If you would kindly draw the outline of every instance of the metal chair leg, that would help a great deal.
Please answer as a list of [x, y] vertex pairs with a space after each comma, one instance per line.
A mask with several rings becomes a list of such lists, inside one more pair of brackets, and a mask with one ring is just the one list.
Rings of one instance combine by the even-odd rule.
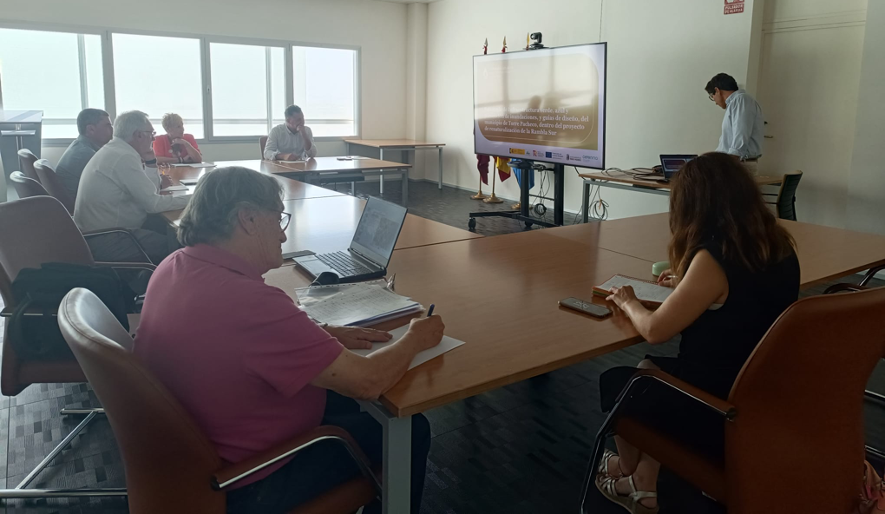
[[87, 415], [14, 489], [0, 490], [0, 499], [7, 498], [39, 498], [62, 497], [89, 497], [112, 496], [127, 496], [126, 488], [84, 489], [25, 489], [74, 439], [97, 415], [105, 413], [103, 408], [95, 409], [61, 409], [61, 415]]

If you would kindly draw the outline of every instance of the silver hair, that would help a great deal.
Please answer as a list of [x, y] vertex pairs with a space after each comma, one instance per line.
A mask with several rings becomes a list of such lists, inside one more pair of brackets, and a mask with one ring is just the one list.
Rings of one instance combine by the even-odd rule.
[[282, 210], [282, 186], [274, 177], [243, 167], [234, 166], [219, 168], [205, 174], [198, 183], [194, 194], [184, 211], [178, 229], [178, 240], [184, 246], [193, 246], [200, 243], [211, 244], [229, 239], [233, 234], [239, 210], [245, 208], [270, 211]]
[[117, 116], [114, 122], [114, 135], [128, 142], [133, 141], [135, 132], [147, 130], [147, 127], [150, 123], [149, 119], [147, 114], [141, 111], [134, 110], [122, 113]]

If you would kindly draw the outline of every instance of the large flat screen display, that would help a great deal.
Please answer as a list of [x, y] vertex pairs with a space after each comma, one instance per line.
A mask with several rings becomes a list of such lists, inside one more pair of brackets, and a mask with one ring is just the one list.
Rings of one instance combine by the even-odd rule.
[[580, 167], [605, 169], [606, 42], [566, 47], [474, 56], [474, 126], [475, 153], [500, 157], [519, 158]]

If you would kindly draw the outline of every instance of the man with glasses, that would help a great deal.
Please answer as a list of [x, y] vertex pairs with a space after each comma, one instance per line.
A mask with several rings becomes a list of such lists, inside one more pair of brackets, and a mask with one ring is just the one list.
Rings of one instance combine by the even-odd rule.
[[757, 101], [745, 91], [738, 88], [736, 80], [728, 74], [719, 73], [708, 82], [705, 88], [710, 100], [726, 111], [722, 126], [722, 131], [718, 147], [716, 151], [733, 155], [740, 160], [753, 175], [757, 175], [758, 167], [758, 160], [762, 153], [762, 145], [764, 134], [764, 120], [761, 108]]
[[[113, 127], [114, 137], [93, 156], [84, 169], [80, 179], [79, 192], [75, 203], [74, 220], [83, 232], [115, 228], [129, 229], [154, 264], [159, 263], [170, 251], [165, 235], [143, 228], [150, 214], [182, 209], [187, 205], [190, 195], [175, 196], [159, 194], [160, 188], [168, 185], [168, 179], [160, 177], [152, 144], [155, 133], [146, 113], [138, 111], [130, 111], [118, 115]], [[111, 234], [106, 236], [90, 238], [89, 243], [96, 261], [143, 261], [144, 257], [138, 247], [122, 234]]]
[[[445, 328], [439, 315], [414, 319], [403, 337], [365, 358], [349, 350], [371, 348], [371, 342], [390, 342], [390, 334], [371, 329], [321, 325], [310, 319], [283, 290], [266, 284], [262, 275], [283, 264], [282, 250], [290, 215], [284, 212], [280, 184], [274, 177], [241, 167], [222, 167], [203, 177], [182, 216], [177, 236], [184, 248], [176, 251], [157, 267], [150, 281], [134, 346], [135, 355], [181, 403], [226, 462], [238, 463], [325, 424], [346, 428], [375, 466], [382, 463], [382, 426], [350, 398], [374, 400], [399, 382], [417, 353], [439, 344]], [[361, 473], [354, 461], [340, 444], [320, 442], [235, 483], [227, 493], [227, 514], [287, 512]], [[412, 417], [411, 480], [412, 513], [419, 513], [430, 441], [429, 422], [419, 413]], [[377, 502], [364, 512], [379, 512]]]
[[80, 178], [86, 165], [96, 152], [111, 140], [113, 136], [113, 127], [108, 113], [100, 109], [88, 108], [81, 111], [77, 117], [78, 138], [73, 141], [59, 160], [56, 168], [56, 172], [60, 182], [69, 195], [71, 199], [76, 199]]

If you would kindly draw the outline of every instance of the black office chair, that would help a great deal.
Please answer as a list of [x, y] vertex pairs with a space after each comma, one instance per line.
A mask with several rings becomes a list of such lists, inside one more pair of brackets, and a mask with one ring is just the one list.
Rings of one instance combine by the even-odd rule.
[[767, 204], [776, 206], [777, 216], [782, 219], [797, 221], [797, 217], [795, 205], [796, 201], [796, 191], [803, 174], [803, 172], [799, 170], [789, 174], [785, 174], [779, 191], [777, 195], [771, 194], [766, 194], [763, 196], [776, 196], [776, 202], [766, 202]]
[[20, 171], [15, 171], [10, 174], [10, 177], [19, 199], [21, 199], [36, 196], [50, 196], [46, 190], [38, 180], [28, 177]]

